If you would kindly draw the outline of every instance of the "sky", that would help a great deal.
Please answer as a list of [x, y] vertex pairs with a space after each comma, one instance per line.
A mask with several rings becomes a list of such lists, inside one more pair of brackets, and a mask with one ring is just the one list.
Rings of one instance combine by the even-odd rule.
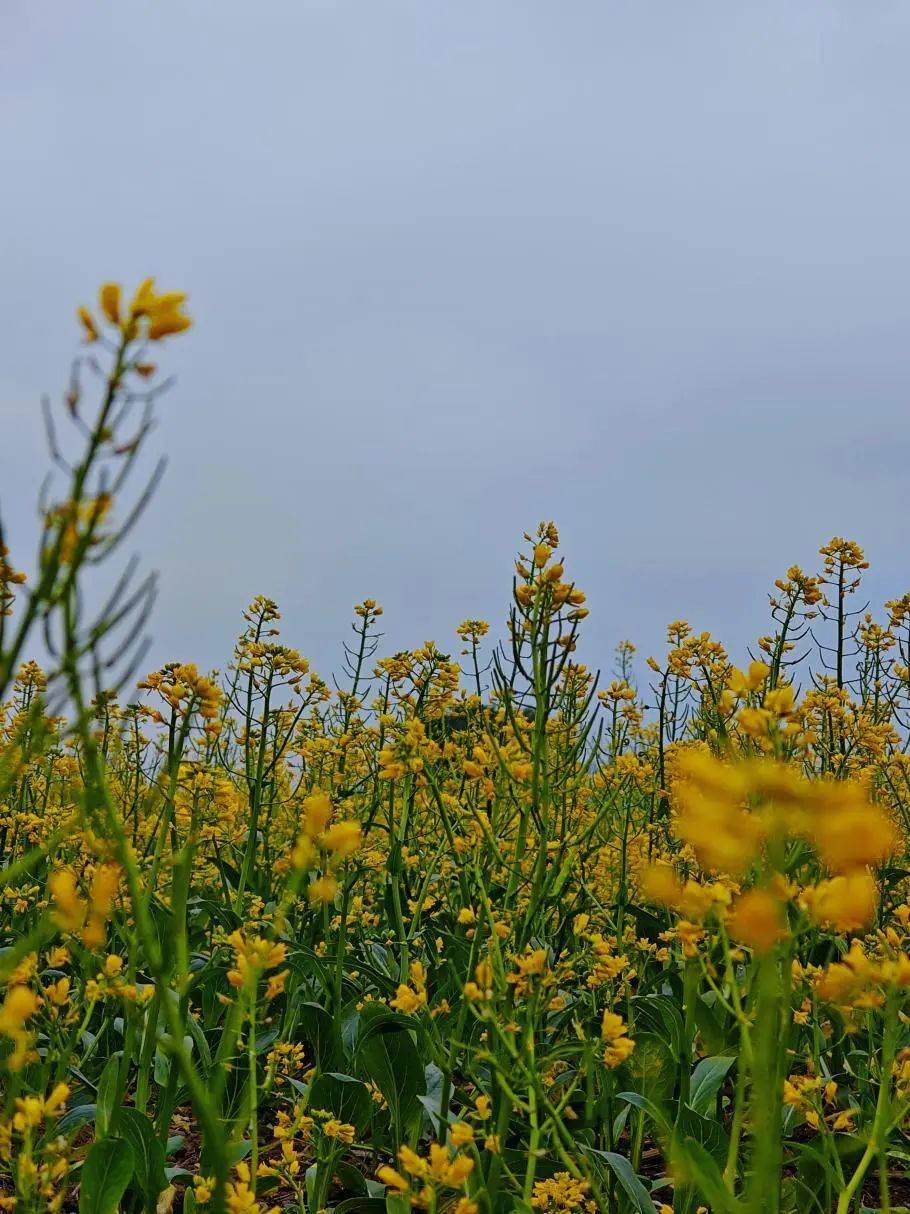
[[131, 544], [161, 577], [148, 666], [173, 658], [224, 667], [246, 603], [259, 592], [279, 601], [285, 638], [326, 674], [337, 664], [354, 603], [370, 595], [383, 604], [386, 651], [432, 640], [456, 653], [455, 626], [469, 616], [503, 624], [521, 533], [552, 517], [560, 527], [567, 572], [590, 596], [581, 659], [608, 671], [619, 639], [658, 652], [666, 623], [680, 616], [719, 635], [737, 656], [767, 627], [767, 590], [793, 561], [815, 569], [817, 548], [835, 533], [858, 540], [872, 562], [867, 590], [875, 603], [910, 589], [906, 541], [910, 479], [910, 164], [905, 147], [910, 107], [910, 6], [903, 0], [741, 3], [502, 0], [259, 0], [3, 0], [0, 25], [0, 503], [17, 563], [29, 567], [37, 535], [34, 498], [48, 464], [38, 402], [45, 391], [59, 400], [79, 338], [73, 313], [108, 278], [132, 284], [148, 274], [189, 293], [196, 328], [159, 351], [178, 383], [161, 404], [151, 447], [170, 458], [163, 485]]

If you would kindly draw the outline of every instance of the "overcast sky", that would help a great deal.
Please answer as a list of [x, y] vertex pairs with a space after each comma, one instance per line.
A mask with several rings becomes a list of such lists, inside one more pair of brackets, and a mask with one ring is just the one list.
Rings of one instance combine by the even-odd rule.
[[134, 544], [161, 574], [153, 656], [224, 664], [245, 603], [259, 591], [280, 601], [286, 636], [325, 672], [335, 663], [354, 602], [371, 595], [384, 605], [388, 647], [414, 646], [429, 638], [455, 650], [454, 627], [468, 615], [503, 621], [520, 533], [545, 517], [560, 524], [569, 573], [588, 591], [592, 610], [582, 657], [608, 668], [614, 643], [626, 636], [653, 652], [675, 616], [716, 632], [737, 653], [766, 626], [765, 594], [773, 578], [838, 532], [867, 547], [870, 593], [881, 600], [910, 588], [907, 547], [910, 446], [910, 5], [903, 0], [769, 2], [457, 0], [258, 0], [4, 0], [0, 8], [0, 496], [15, 555], [27, 564], [35, 542], [33, 498], [46, 465], [38, 400], [62, 387], [78, 338], [72, 310], [104, 279], [156, 275], [163, 286], [189, 290], [197, 328], [160, 352], [179, 377], [152, 442], [171, 456], [165, 483]]

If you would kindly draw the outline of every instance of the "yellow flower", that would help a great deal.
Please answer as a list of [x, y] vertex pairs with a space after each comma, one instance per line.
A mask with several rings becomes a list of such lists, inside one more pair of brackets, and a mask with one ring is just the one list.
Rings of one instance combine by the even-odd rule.
[[740, 710], [736, 719], [741, 729], [751, 737], [760, 738], [766, 737], [769, 732], [771, 721], [771, 715], [765, 708], [745, 707]]
[[858, 931], [868, 926], [874, 918], [878, 902], [878, 892], [875, 880], [868, 871], [838, 876], [803, 891], [800, 900], [811, 916], [816, 922], [840, 932]]
[[586, 1181], [573, 1178], [567, 1171], [561, 1171], [546, 1179], [535, 1182], [530, 1203], [532, 1209], [554, 1213], [580, 1210], [585, 1211], [594, 1210], [594, 1204], [586, 1198], [589, 1186]]
[[540, 542], [535, 546], [534, 553], [534, 563], [537, 568], [542, 568], [546, 565], [552, 554], [552, 550], [550, 546], [544, 542]]
[[169, 335], [180, 333], [191, 327], [192, 319], [181, 310], [186, 298], [185, 294], [180, 292], [158, 293], [154, 287], [154, 279], [150, 278], [143, 281], [137, 290], [130, 308], [130, 318], [133, 323], [144, 318], [147, 324], [146, 332], [150, 341], [157, 341]]
[[148, 336], [150, 340], [157, 341], [167, 336], [178, 334], [190, 328], [192, 324], [191, 318], [179, 310], [179, 304], [166, 309], [160, 309], [150, 316], [148, 327]]
[[768, 692], [764, 699], [764, 708], [769, 712], [779, 717], [789, 716], [793, 711], [795, 700], [795, 693], [792, 685], [782, 685]]
[[210, 1200], [214, 1192], [215, 1179], [198, 1176], [193, 1179], [194, 1189], [194, 1195], [198, 1203], [205, 1204]]
[[56, 920], [61, 927], [70, 932], [77, 931], [83, 924], [86, 912], [86, 905], [79, 894], [75, 876], [70, 869], [59, 869], [51, 873], [48, 879], [48, 889], [54, 906]]
[[68, 1002], [71, 986], [71, 981], [69, 977], [61, 977], [60, 979], [44, 988], [44, 995], [54, 1007], [62, 1007]]
[[39, 1002], [38, 996], [28, 987], [21, 985], [16, 985], [9, 989], [0, 1010], [0, 1033], [8, 1036], [12, 1036], [21, 1031], [25, 1024], [38, 1008]]
[[450, 1128], [450, 1138], [453, 1146], [459, 1148], [467, 1145], [473, 1141], [474, 1136], [474, 1132], [471, 1126], [465, 1122], [455, 1122]]
[[313, 840], [325, 830], [332, 815], [332, 805], [329, 796], [320, 790], [315, 790], [303, 801], [301, 826], [304, 834]]
[[77, 313], [79, 319], [83, 326], [85, 342], [90, 344], [98, 340], [99, 333], [93, 317], [90, 311], [84, 306], [80, 306]]
[[410, 1183], [404, 1176], [389, 1165], [384, 1165], [378, 1169], [377, 1176], [380, 1181], [388, 1187], [396, 1190], [400, 1193], [407, 1192], [410, 1187]]
[[856, 871], [881, 862], [896, 849], [897, 841], [894, 828], [882, 812], [859, 794], [854, 801], [843, 808], [835, 801], [828, 813], [822, 805], [815, 833], [816, 843], [821, 857], [828, 868], [836, 872]]
[[355, 1127], [350, 1124], [341, 1122], [335, 1119], [331, 1119], [323, 1125], [323, 1133], [328, 1137], [349, 1144], [354, 1141], [355, 1133]]
[[106, 937], [106, 922], [110, 916], [120, 880], [120, 870], [115, 864], [103, 864], [96, 870], [89, 893], [89, 911], [87, 921], [82, 933], [82, 940], [87, 948], [100, 948]]
[[60, 1082], [53, 1089], [45, 1101], [45, 1115], [55, 1116], [62, 1111], [70, 1094], [70, 1089], [67, 1084]]
[[308, 891], [308, 896], [311, 903], [316, 904], [324, 904], [331, 903], [337, 894], [338, 886], [336, 878], [331, 874], [326, 874], [311, 882]]
[[412, 1014], [427, 1004], [427, 993], [415, 991], [406, 984], [399, 984], [395, 995], [390, 1001], [391, 1007], [406, 1014]]
[[749, 665], [747, 673], [733, 667], [728, 680], [728, 687], [735, 695], [742, 695], [758, 689], [766, 680], [770, 673], [770, 667], [760, 661], [752, 661]]
[[22, 1098], [17, 1098], [15, 1102], [16, 1111], [13, 1121], [14, 1127], [20, 1132], [39, 1126], [43, 1118], [44, 1104], [40, 1097], [34, 1096], [29, 1096]]
[[628, 1029], [622, 1018], [617, 1014], [605, 1009], [603, 1014], [601, 1032], [602, 1037], [606, 1044], [604, 1059], [609, 1069], [614, 1069], [627, 1060], [634, 1050], [635, 1042], [627, 1036]]
[[311, 839], [301, 833], [291, 853], [291, 864], [295, 869], [307, 870], [315, 864], [317, 857], [316, 849]]
[[322, 835], [320, 839], [321, 846], [325, 849], [334, 853], [339, 858], [345, 858], [357, 851], [360, 846], [362, 833], [359, 822], [347, 820], [332, 824]]
[[108, 282], [101, 287], [99, 293], [99, 303], [102, 311], [106, 317], [112, 324], [119, 325], [120, 321], [121, 289], [118, 283]]
[[265, 995], [265, 999], [269, 1001], [275, 998], [284, 991], [286, 980], [289, 974], [290, 970], [282, 970], [270, 976], [266, 988]]
[[682, 918], [676, 925], [676, 932], [683, 950], [683, 955], [688, 958], [694, 958], [697, 954], [697, 947], [705, 935], [704, 930], [696, 924]]
[[782, 922], [782, 909], [779, 900], [766, 889], [752, 889], [738, 898], [733, 905], [728, 924], [730, 936], [761, 954], [770, 951], [778, 941], [786, 937], [787, 931]]

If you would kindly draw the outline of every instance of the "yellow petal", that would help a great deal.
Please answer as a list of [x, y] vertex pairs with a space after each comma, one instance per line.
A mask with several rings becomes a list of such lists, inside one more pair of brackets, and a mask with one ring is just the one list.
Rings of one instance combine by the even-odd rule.
[[99, 304], [103, 313], [112, 324], [120, 324], [120, 316], [121, 289], [118, 283], [108, 282], [101, 287], [99, 293]]

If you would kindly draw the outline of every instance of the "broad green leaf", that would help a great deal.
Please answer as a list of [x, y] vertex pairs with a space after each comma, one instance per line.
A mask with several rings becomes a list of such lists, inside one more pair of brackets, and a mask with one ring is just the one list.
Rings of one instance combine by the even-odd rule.
[[183, 1185], [192, 1184], [194, 1173], [186, 1168], [179, 1166], [165, 1167], [165, 1176], [168, 1183], [172, 1184], [176, 1182]]
[[637, 1092], [624, 1091], [617, 1094], [616, 1099], [625, 1101], [647, 1112], [661, 1133], [666, 1133], [669, 1129], [669, 1124], [663, 1111], [651, 1100]]
[[706, 1047], [715, 1054], [719, 1055], [724, 1054], [729, 1047], [729, 1034], [718, 1012], [718, 1008], [700, 996], [694, 1001], [694, 1011], [696, 1027]]
[[703, 1116], [711, 1116], [715, 1107], [717, 1095], [730, 1069], [736, 1061], [734, 1057], [722, 1055], [702, 1059], [693, 1070], [691, 1079], [688, 1104], [697, 1113]]
[[307, 1168], [304, 1177], [305, 1188], [307, 1200], [307, 1208], [312, 1210], [317, 1208], [317, 1197], [316, 1188], [318, 1177], [319, 1169], [318, 1165], [314, 1163]]
[[201, 1027], [193, 1015], [187, 1015], [186, 1022], [188, 1030], [200, 1059], [203, 1077], [207, 1077], [212, 1068], [212, 1058], [208, 1042]]
[[394, 1024], [382, 1024], [360, 1041], [358, 1055], [362, 1067], [379, 1089], [388, 1104], [392, 1121], [394, 1136], [398, 1145], [408, 1141], [417, 1131], [423, 1111], [418, 1097], [425, 1093], [424, 1069], [416, 1047], [409, 1031]]
[[350, 1162], [340, 1159], [336, 1159], [333, 1164], [333, 1180], [340, 1186], [340, 1190], [350, 1198], [364, 1198], [371, 1195], [367, 1187], [367, 1181], [361, 1168]]
[[664, 1039], [651, 1032], [635, 1033], [635, 1049], [625, 1067], [636, 1090], [659, 1104], [671, 1098], [676, 1083], [676, 1064], [671, 1050]]
[[710, 1206], [713, 1214], [745, 1214], [745, 1207], [730, 1192], [725, 1183], [718, 1164], [701, 1144], [689, 1137], [678, 1136], [673, 1143], [672, 1152], [675, 1168], [682, 1173], [681, 1178], [695, 1187]]
[[67, 1136], [74, 1130], [95, 1119], [96, 1113], [96, 1106], [93, 1102], [79, 1105], [67, 1110], [54, 1124], [54, 1133]]
[[632, 1208], [640, 1214], [654, 1214], [654, 1205], [649, 1192], [634, 1171], [629, 1160], [623, 1156], [613, 1152], [607, 1152], [588, 1147], [582, 1147], [585, 1153], [604, 1163], [614, 1174], [632, 1204]]
[[681, 1136], [693, 1139], [721, 1164], [725, 1162], [729, 1145], [728, 1135], [722, 1125], [716, 1119], [702, 1116], [688, 1106], [684, 1106], [679, 1112], [676, 1122], [676, 1133]]
[[124, 1138], [110, 1137], [92, 1144], [81, 1171], [80, 1186], [79, 1214], [115, 1214], [119, 1207], [120, 1201], [133, 1175], [134, 1167], [133, 1149]]
[[[441, 1109], [441, 1103], [443, 1084], [443, 1076], [441, 1070], [433, 1063], [429, 1063], [424, 1070], [426, 1094], [417, 1096], [427, 1115], [424, 1121], [424, 1129], [429, 1128], [431, 1133], [438, 1133]], [[447, 1120], [450, 1124], [458, 1119], [449, 1107], [447, 1114]]]
[[415, 1022], [413, 1018], [403, 1013], [393, 1010], [378, 1002], [365, 1005], [360, 1014], [359, 1021], [359, 1041], [363, 1041], [372, 1033], [388, 1027], [396, 1027], [412, 1033], [415, 1029]]
[[146, 1210], [154, 1211], [157, 1196], [167, 1187], [164, 1150], [148, 1117], [137, 1109], [125, 1106], [120, 1112], [118, 1127], [119, 1134], [128, 1141], [133, 1151], [135, 1166], [135, 1179], [142, 1192]]
[[344, 1053], [341, 1036], [336, 1018], [330, 1015], [327, 1010], [315, 1002], [299, 1002], [294, 1007], [297, 1029], [304, 1039], [320, 1070], [335, 1070], [341, 1065]]
[[116, 1103], [121, 1055], [117, 1053], [109, 1058], [103, 1069], [97, 1085], [97, 1098], [95, 1118], [96, 1130], [96, 1137], [101, 1140], [110, 1132], [112, 1120]]
[[330, 1111], [338, 1120], [352, 1124], [359, 1136], [368, 1124], [372, 1110], [372, 1102], [369, 1091], [363, 1082], [348, 1075], [332, 1072], [327, 1072], [317, 1077], [310, 1086], [308, 1107], [310, 1111], [322, 1109]]
[[635, 1028], [634, 1036], [637, 1041], [642, 1032], [646, 1032], [660, 1038], [676, 1060], [682, 1056], [684, 1028], [682, 1016], [676, 1003], [665, 995], [635, 996], [631, 1001], [632, 1011]]

